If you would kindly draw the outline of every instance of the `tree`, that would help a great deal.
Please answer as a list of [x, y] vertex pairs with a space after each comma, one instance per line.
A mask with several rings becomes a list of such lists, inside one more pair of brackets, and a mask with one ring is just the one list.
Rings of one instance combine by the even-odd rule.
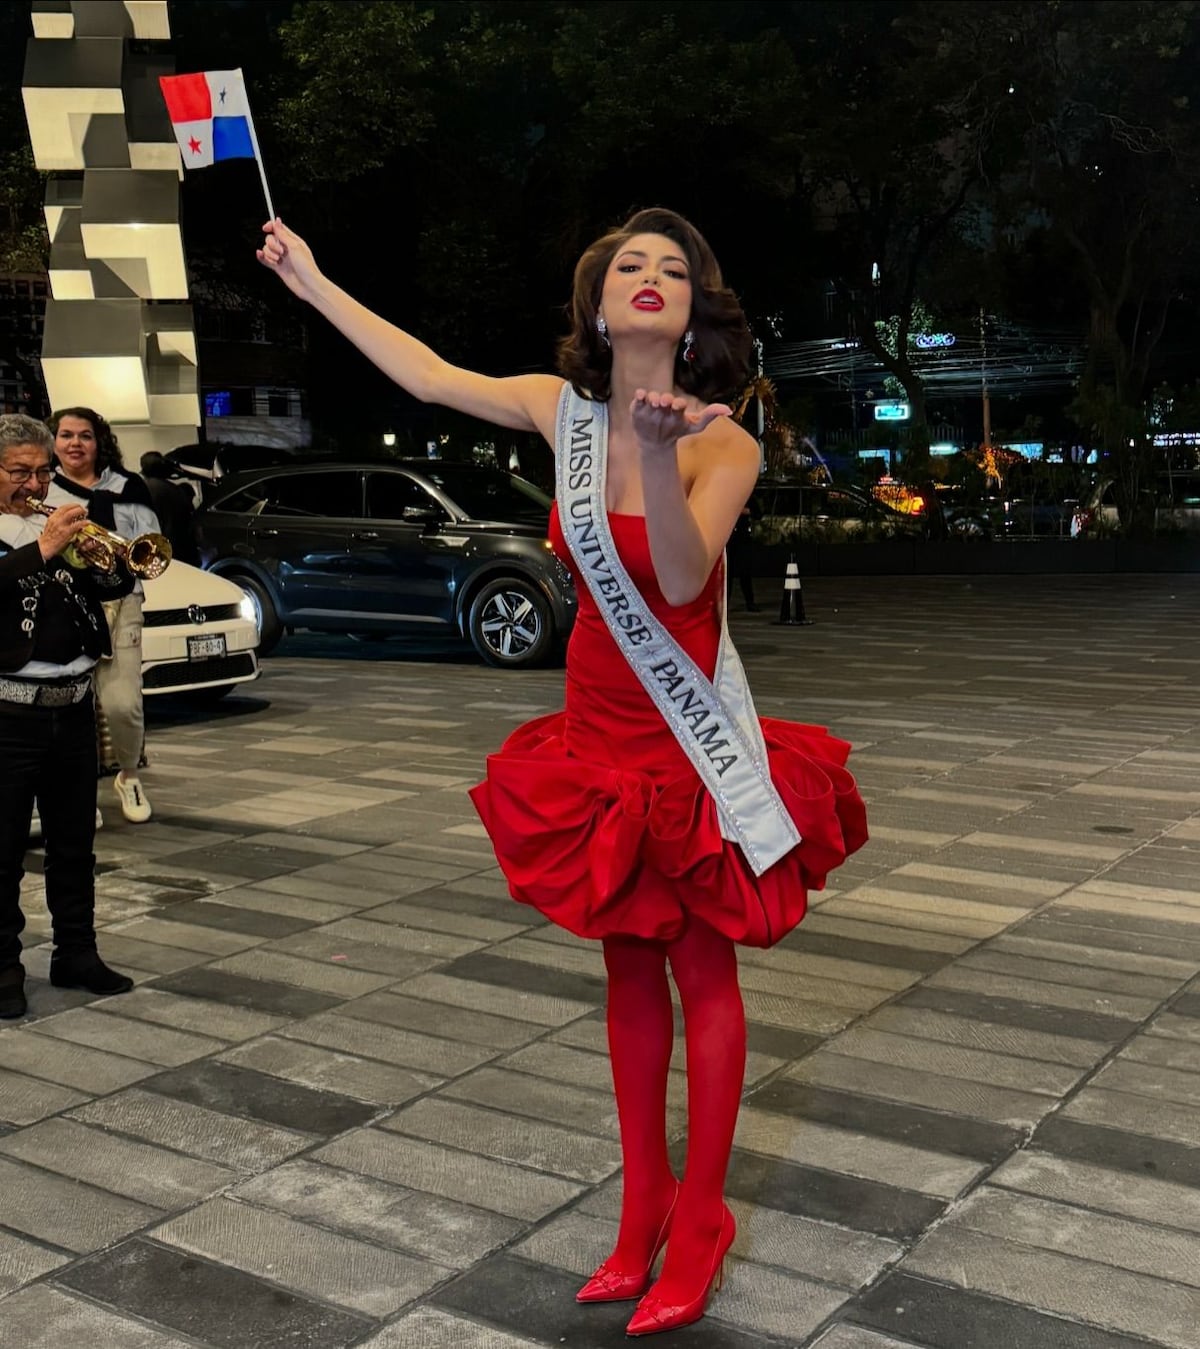
[[806, 147], [801, 162], [814, 199], [815, 244], [860, 340], [904, 390], [911, 409], [908, 452], [912, 470], [921, 472], [929, 444], [925, 385], [911, 339], [939, 253], [955, 249], [966, 208], [985, 180], [1007, 88], [1005, 74], [978, 59], [993, 5], [874, 3], [812, 6], [819, 20], [805, 82]]
[[998, 185], [997, 199], [1012, 233], [1023, 240], [1045, 233], [1058, 243], [1065, 271], [1087, 309], [1088, 359], [1073, 410], [1080, 423], [1098, 438], [1115, 472], [1122, 522], [1134, 522], [1151, 453], [1146, 397], [1153, 364], [1172, 306], [1195, 271], [1192, 259], [1200, 233], [1200, 135], [1195, 112], [1199, 90], [1200, 14], [1192, 0], [1091, 0], [1087, 3], [1039, 3], [1003, 6], [995, 37], [1018, 55], [1023, 74], [1013, 97], [1023, 124], [1024, 173]]

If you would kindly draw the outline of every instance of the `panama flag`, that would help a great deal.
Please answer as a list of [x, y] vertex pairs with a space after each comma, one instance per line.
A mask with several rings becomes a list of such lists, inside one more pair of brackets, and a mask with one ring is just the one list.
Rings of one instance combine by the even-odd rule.
[[202, 168], [230, 158], [258, 158], [242, 71], [237, 69], [160, 77], [160, 84], [184, 164], [187, 168]]

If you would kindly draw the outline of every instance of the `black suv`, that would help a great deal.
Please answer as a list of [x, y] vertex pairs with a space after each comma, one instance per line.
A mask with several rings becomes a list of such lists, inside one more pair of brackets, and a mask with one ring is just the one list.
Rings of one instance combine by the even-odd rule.
[[367, 635], [397, 633], [468, 637], [486, 663], [514, 668], [539, 662], [569, 633], [577, 610], [573, 582], [546, 541], [550, 498], [533, 484], [499, 469], [446, 461], [394, 460], [381, 463], [309, 462], [244, 473], [222, 481], [197, 519], [204, 565], [238, 583], [254, 601], [260, 617], [260, 653], [270, 652], [287, 629], [300, 628]]

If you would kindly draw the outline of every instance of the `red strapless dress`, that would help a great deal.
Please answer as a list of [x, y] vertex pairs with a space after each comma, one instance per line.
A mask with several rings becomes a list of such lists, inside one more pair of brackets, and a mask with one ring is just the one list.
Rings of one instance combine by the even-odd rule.
[[[515, 899], [530, 905], [569, 931], [589, 939], [622, 934], [667, 941], [679, 936], [690, 914], [699, 917], [736, 942], [769, 947], [791, 930], [805, 914], [808, 891], [823, 889], [827, 874], [867, 841], [865, 806], [845, 765], [851, 747], [822, 728], [770, 718], [761, 719], [774, 783], [803, 838], [801, 844], [757, 878], [737, 845], [722, 838], [715, 803], [613, 640], [578, 574], [579, 613], [567, 650], [565, 710], [521, 725], [487, 761], [487, 779], [470, 791]], [[710, 678], [714, 671], [720, 636], [720, 565], [696, 601], [672, 607], [657, 588], [643, 516], [609, 514], [615, 545], [629, 574], [655, 615]], [[555, 552], [575, 571], [554, 510], [549, 535]]]

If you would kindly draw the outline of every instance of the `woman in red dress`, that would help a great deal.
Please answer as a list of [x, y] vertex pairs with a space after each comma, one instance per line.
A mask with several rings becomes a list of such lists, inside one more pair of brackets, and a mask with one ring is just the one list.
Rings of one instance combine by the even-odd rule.
[[[747, 376], [750, 338], [742, 311], [701, 234], [672, 211], [642, 211], [587, 250], [576, 268], [569, 335], [559, 348], [561, 374], [495, 379], [455, 367], [345, 294], [320, 273], [306, 244], [278, 220], [267, 224], [259, 258], [411, 394], [514, 429], [539, 432], [556, 450], [561, 492], [551, 519], [551, 542], [581, 582], [579, 615], [568, 646], [565, 710], [522, 726], [488, 762], [487, 780], [471, 792], [514, 896], [572, 932], [602, 941], [608, 977], [607, 1024], [624, 1162], [622, 1211], [616, 1247], [577, 1295], [584, 1302], [641, 1298], [627, 1331], [638, 1336], [683, 1326], [702, 1316], [736, 1229], [722, 1196], [743, 1084], [747, 1040], [734, 944], [772, 945], [803, 918], [807, 893], [866, 839], [865, 811], [845, 763], [850, 747], [819, 728], [764, 718], [747, 735], [759, 745], [763, 778], [791, 834], [784, 855], [765, 867], [727, 837], [730, 803], [687, 746], [687, 717], [661, 711], [620, 644], [619, 608], [584, 581], [560, 515], [568, 486], [577, 486], [568, 418], [572, 390], [602, 417], [600, 509], [633, 593], [679, 660], [712, 681], [723, 650], [723, 550], [758, 477], [759, 448], [717, 399], [737, 393]], [[688, 1086], [688, 1150], [683, 1178], [675, 1178], [667, 1152], [666, 1095], [674, 1032], [669, 968], [684, 1014]], [[654, 678], [672, 690], [674, 663], [659, 659]], [[656, 1281], [651, 1272], [664, 1245], [667, 1253]]]

